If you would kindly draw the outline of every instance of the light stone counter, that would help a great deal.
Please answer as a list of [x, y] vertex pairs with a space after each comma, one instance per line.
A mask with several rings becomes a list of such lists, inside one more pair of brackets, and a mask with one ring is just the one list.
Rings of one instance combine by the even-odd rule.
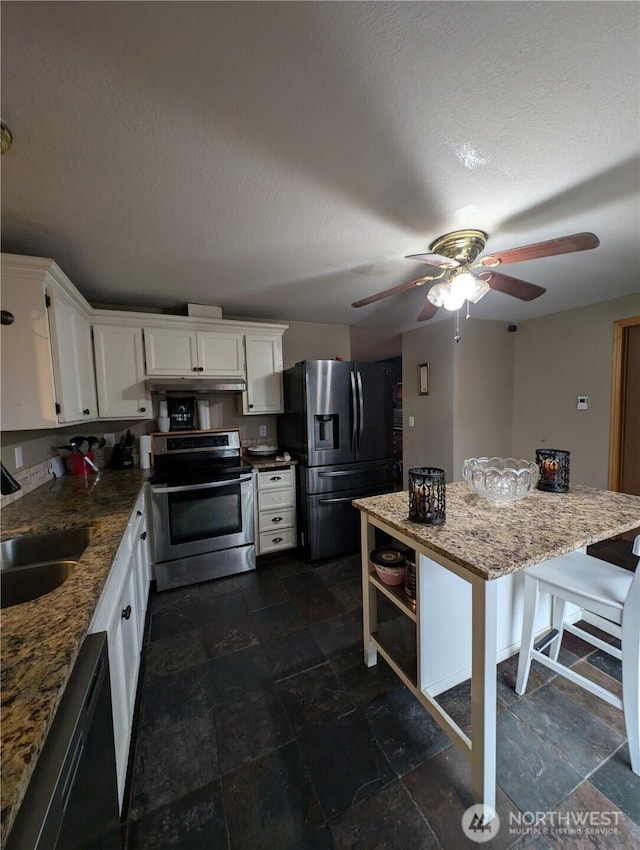
[[245, 457], [247, 461], [251, 464], [253, 468], [260, 471], [265, 470], [286, 468], [297, 465], [297, 461], [292, 459], [288, 460], [278, 459], [276, 456], [264, 457], [253, 456], [248, 454]]
[[2, 539], [30, 533], [44, 532], [85, 525], [95, 526], [96, 532], [74, 572], [59, 588], [38, 599], [2, 610], [1, 619], [0, 661], [1, 669], [1, 752], [2, 778], [1, 845], [3, 846], [25, 792], [63, 692], [76, 659], [144, 479], [144, 474], [137, 470], [101, 470], [100, 475], [64, 476], [31, 492], [4, 509], [2, 513]]
[[440, 526], [432, 526], [408, 521], [409, 495], [407, 491], [353, 500], [353, 506], [378, 520], [486, 580], [494, 579], [640, 526], [640, 497], [572, 485], [568, 493], [558, 494], [535, 490], [526, 497], [507, 506], [495, 506], [471, 491], [464, 482], [446, 484], [446, 522]]

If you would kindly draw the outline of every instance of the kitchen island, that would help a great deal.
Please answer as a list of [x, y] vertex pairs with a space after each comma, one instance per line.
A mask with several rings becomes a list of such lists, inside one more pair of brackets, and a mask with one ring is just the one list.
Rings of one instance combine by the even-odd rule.
[[135, 470], [105, 470], [98, 475], [64, 476], [40, 487], [9, 505], [2, 511], [2, 539], [87, 525], [95, 527], [95, 533], [72, 574], [60, 587], [40, 598], [4, 609], [2, 615], [0, 656], [2, 687], [1, 729], [2, 801], [0, 847], [4, 844], [28, 785], [93, 616], [130, 518], [131, 511], [145, 480], [145, 473]]
[[[495, 809], [496, 769], [496, 697], [498, 637], [505, 620], [511, 620], [511, 631], [522, 626], [511, 610], [505, 611], [505, 599], [515, 598], [504, 593], [514, 576], [533, 564], [539, 563], [640, 526], [640, 497], [573, 485], [568, 493], [558, 494], [535, 491], [511, 505], [497, 507], [475, 495], [463, 482], [446, 486], [446, 522], [439, 526], [414, 523], [408, 520], [409, 494], [402, 492], [354, 500], [353, 504], [361, 513], [364, 658], [367, 666], [375, 665], [378, 651], [470, 761], [474, 790], [483, 805]], [[445, 686], [433, 684], [434, 655], [447, 655], [449, 645], [460, 652], [461, 635], [469, 634], [471, 689], [471, 739], [442, 708], [435, 698]], [[369, 553], [375, 548], [377, 528], [416, 552], [416, 607], [414, 612], [403, 591], [380, 583], [370, 564]], [[398, 661], [383, 640], [377, 623], [376, 596], [380, 592], [390, 599], [416, 627], [413, 671]], [[452, 602], [452, 582], [463, 585], [469, 596], [468, 609]], [[438, 629], [432, 628], [431, 620], [438, 620]]]

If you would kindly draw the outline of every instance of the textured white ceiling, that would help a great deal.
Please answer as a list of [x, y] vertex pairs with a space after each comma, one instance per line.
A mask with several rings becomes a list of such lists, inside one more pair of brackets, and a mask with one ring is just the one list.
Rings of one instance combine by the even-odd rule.
[[2, 7], [2, 117], [14, 134], [14, 146], [2, 159], [2, 250], [53, 257], [91, 301], [143, 306], [174, 306], [188, 301], [222, 305], [225, 315], [341, 323], [394, 334], [413, 328], [427, 293], [422, 288], [355, 310], [350, 302], [427, 273], [428, 267], [403, 258], [427, 250], [432, 239], [459, 227], [481, 228], [490, 234], [488, 249], [496, 251], [585, 230], [596, 232], [602, 243], [597, 250], [511, 265], [506, 273], [547, 287], [547, 294], [529, 304], [492, 291], [474, 309], [475, 316], [515, 321], [639, 291], [640, 5], [634, 2], [301, 2], [3, 2]]

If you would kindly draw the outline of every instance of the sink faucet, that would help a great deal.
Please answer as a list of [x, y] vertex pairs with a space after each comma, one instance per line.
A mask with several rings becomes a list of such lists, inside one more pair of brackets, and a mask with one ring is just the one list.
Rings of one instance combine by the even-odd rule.
[[9, 495], [21, 489], [21, 486], [2, 464], [0, 462], [0, 481], [1, 485], [0, 490], [1, 495]]

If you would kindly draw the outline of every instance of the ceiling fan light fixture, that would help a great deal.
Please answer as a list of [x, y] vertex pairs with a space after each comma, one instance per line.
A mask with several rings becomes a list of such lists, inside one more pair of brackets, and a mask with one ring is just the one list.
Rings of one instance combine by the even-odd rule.
[[450, 293], [450, 285], [446, 282], [442, 281], [437, 283], [430, 287], [427, 297], [430, 302], [437, 307], [441, 307], [445, 306], [446, 301]]
[[456, 298], [463, 297], [463, 300], [472, 297], [476, 290], [476, 279], [474, 275], [467, 271], [462, 271], [450, 280], [450, 284], [451, 292], [455, 294]]
[[490, 291], [490, 287], [488, 282], [484, 279], [480, 278], [476, 278], [474, 292], [467, 299], [472, 303], [476, 303], [485, 295]]

